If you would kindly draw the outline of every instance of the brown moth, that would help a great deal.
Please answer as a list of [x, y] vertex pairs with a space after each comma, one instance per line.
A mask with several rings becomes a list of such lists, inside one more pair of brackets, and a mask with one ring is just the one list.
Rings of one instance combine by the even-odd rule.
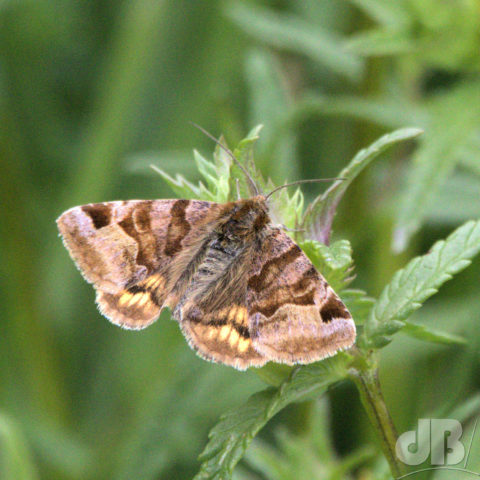
[[136, 200], [91, 204], [75, 207], [62, 214], [57, 221], [64, 243], [86, 280], [95, 286], [99, 310], [113, 323], [129, 329], [142, 329], [154, 322], [164, 307], [169, 307], [190, 345], [202, 358], [243, 369], [253, 366], [259, 367], [270, 361], [292, 364], [307, 364], [332, 355], [353, 345], [356, 333], [352, 317], [340, 299], [302, 251], [282, 229], [275, 226], [269, 216], [266, 196], [259, 195], [224, 204], [195, 200]]

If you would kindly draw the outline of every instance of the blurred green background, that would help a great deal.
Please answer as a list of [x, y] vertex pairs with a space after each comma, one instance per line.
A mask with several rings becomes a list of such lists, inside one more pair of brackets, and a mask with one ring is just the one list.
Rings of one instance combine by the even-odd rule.
[[[335, 223], [335, 238], [348, 238], [353, 244], [357, 278], [353, 285], [376, 296], [398, 268], [467, 219], [480, 217], [480, 3], [476, 0], [280, 0], [276, 1], [48, 0], [3, 0], [0, 4], [0, 256], [1, 260], [0, 477], [4, 479], [187, 479], [198, 471], [197, 457], [219, 415], [265, 386], [253, 371], [244, 373], [202, 361], [190, 350], [167, 311], [156, 324], [142, 332], [126, 332], [108, 323], [96, 310], [93, 291], [77, 271], [57, 235], [55, 219], [63, 211], [77, 204], [132, 198], [168, 198], [173, 194], [147, 166], [153, 162], [170, 173], [196, 178], [192, 148], [209, 157], [215, 145], [187, 122], [193, 120], [234, 145], [257, 123], [265, 124], [257, 149], [257, 166], [276, 181], [335, 176], [357, 151], [385, 132], [404, 126], [422, 127], [426, 133], [415, 143], [398, 145], [369, 168], [346, 194]], [[467, 347], [432, 346], [399, 336], [382, 352], [381, 375], [387, 403], [400, 433], [416, 425], [418, 417], [442, 416], [479, 390], [480, 302], [478, 284], [480, 265], [478, 259], [415, 315], [420, 321], [469, 338]], [[238, 479], [311, 478], [307, 466], [301, 478], [262, 473], [262, 448], [280, 448], [287, 430], [301, 436], [306, 424], [329, 432], [335, 455], [342, 456], [375, 443], [354, 387], [346, 382], [331, 391], [327, 400], [307, 414], [302, 406], [292, 406], [268, 425], [237, 471]], [[471, 470], [480, 471], [480, 443], [478, 438], [472, 449]], [[375, 478], [372, 459], [357, 470], [358, 478]], [[284, 459], [298, 473], [303, 472], [291, 450]], [[310, 200], [324, 186], [308, 185], [303, 188]]]

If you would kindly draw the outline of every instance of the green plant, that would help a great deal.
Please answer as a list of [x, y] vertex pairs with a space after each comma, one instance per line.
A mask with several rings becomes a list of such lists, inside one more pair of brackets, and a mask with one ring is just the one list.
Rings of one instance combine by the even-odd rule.
[[[441, 285], [467, 266], [480, 249], [480, 222], [469, 221], [451, 234], [446, 240], [437, 242], [427, 254], [413, 259], [402, 269], [396, 272], [376, 301], [368, 297], [364, 292], [346, 288], [352, 279], [353, 259], [350, 245], [347, 240], [338, 240], [330, 244], [331, 227], [338, 203], [352, 181], [371, 161], [391, 145], [419, 136], [421, 129], [405, 128], [383, 136], [369, 147], [359, 152], [339, 174], [340, 179], [303, 209], [303, 196], [299, 188], [290, 196], [285, 188], [272, 197], [271, 210], [275, 216], [288, 226], [297, 226], [296, 239], [314, 264], [342, 297], [353, 314], [359, 332], [356, 346], [329, 359], [305, 366], [287, 367], [269, 364], [257, 372], [271, 386], [255, 394], [242, 406], [223, 415], [211, 432], [208, 444], [200, 457], [202, 464], [196, 480], [230, 479], [234, 468], [255, 436], [270, 419], [289, 404], [318, 397], [326, 392], [330, 385], [349, 378], [354, 381], [365, 409], [377, 434], [377, 438], [393, 476], [397, 477], [405, 473], [404, 466], [395, 456], [396, 433], [381, 391], [378, 375], [378, 351], [391, 342], [397, 332], [401, 330], [407, 335], [429, 342], [445, 344], [461, 344], [465, 341], [457, 336], [431, 329], [427, 326], [410, 322], [409, 317], [428, 298], [436, 293]], [[155, 168], [179, 196], [224, 202], [235, 198], [237, 180], [242, 193], [248, 192], [248, 185], [241, 171], [218, 145], [212, 163], [195, 151], [197, 166], [205, 181], [194, 185], [178, 174], [174, 179], [162, 170]], [[263, 191], [273, 189], [271, 181], [265, 181], [254, 166], [253, 149], [261, 127], [256, 127], [234, 150], [234, 155], [249, 171]], [[343, 467], [332, 462], [330, 469], [323, 478], [334, 478]], [[350, 469], [367, 457], [362, 454], [347, 462]], [[287, 433], [283, 441], [293, 444]], [[280, 475], [273, 478], [289, 478]]]
[[[328, 259], [319, 266], [334, 286], [355, 275], [355, 281], [340, 292], [356, 320], [369, 317], [373, 300], [359, 289], [378, 299], [395, 272], [470, 219], [480, 219], [480, 74], [480, 3], [476, 0], [237, 0], [198, 2], [164, 0], [38, 1], [0, 1], [0, 112], [1, 116], [0, 251], [2, 330], [0, 341], [0, 414], [5, 419], [0, 448], [0, 478], [64, 480], [190, 479], [198, 470], [197, 456], [220, 413], [245, 402], [250, 394], [281, 382], [289, 371], [280, 367], [243, 372], [199, 360], [186, 344], [167, 310], [157, 324], [140, 333], [128, 334], [108, 324], [96, 310], [92, 289], [81, 279], [62, 245], [53, 221], [62, 211], [79, 204], [139, 198], [169, 198], [171, 188], [143, 167], [153, 162], [171, 174], [183, 173], [195, 186], [198, 173], [190, 151], [192, 144], [209, 153], [211, 142], [192, 129], [189, 120], [225, 134], [232, 146], [245, 136], [247, 126], [266, 124], [255, 147], [257, 169], [277, 185], [286, 180], [335, 176], [356, 152], [386, 132], [410, 125], [420, 126], [426, 133], [387, 151], [356, 178], [339, 204], [329, 251], [319, 241], [311, 239], [315, 226], [299, 241], [310, 256]], [[396, 335], [385, 331], [374, 342], [392, 341], [385, 347], [373, 349], [386, 402], [399, 432], [412, 430], [420, 417], [455, 418], [463, 423], [466, 446], [480, 408], [480, 299], [478, 286], [480, 256], [408, 318], [388, 328], [403, 326]], [[260, 430], [234, 473], [240, 480], [287, 479], [290, 471], [307, 478], [313, 470], [322, 478], [392, 478], [383, 455], [370, 451], [375, 437], [352, 381], [340, 381], [319, 401], [290, 404]], [[470, 470], [480, 471], [478, 428], [469, 459]], [[306, 185], [302, 187], [306, 209], [324, 185]], [[292, 228], [302, 194], [283, 213]], [[441, 345], [417, 340], [435, 333]], [[350, 245], [354, 252], [355, 270], [349, 273]], [[449, 336], [465, 338], [465, 344], [452, 344]], [[429, 472], [423, 478], [437, 480], [442, 472]]]

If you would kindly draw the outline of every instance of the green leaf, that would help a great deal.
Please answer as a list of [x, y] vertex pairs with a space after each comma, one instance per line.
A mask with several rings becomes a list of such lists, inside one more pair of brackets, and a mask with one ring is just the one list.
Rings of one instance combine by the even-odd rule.
[[[254, 159], [254, 147], [259, 138], [259, 134], [263, 127], [263, 125], [258, 125], [253, 128], [243, 140], [242, 139], [232, 153], [238, 161], [246, 170], [257, 187], [263, 190], [266, 185], [261, 173], [256, 170]], [[231, 168], [230, 181], [231, 190], [236, 192], [236, 182], [238, 178], [240, 192], [243, 198], [247, 198], [256, 194], [255, 190], [243, 172], [236, 163], [233, 163]]]
[[270, 386], [278, 387], [288, 378], [292, 371], [293, 367], [288, 365], [270, 362], [266, 364], [266, 365], [255, 370], [255, 372], [261, 380]]
[[424, 218], [430, 209], [436, 193], [451, 174], [454, 168], [461, 158], [461, 154], [480, 125], [480, 109], [470, 108], [470, 105], [478, 105], [480, 101], [480, 87], [476, 84], [466, 84], [444, 94], [439, 95], [429, 104], [430, 125], [420, 147], [415, 154], [412, 167], [409, 171], [401, 201], [394, 233], [393, 247], [396, 252], [403, 251], [414, 233], [418, 231]]
[[[269, 201], [270, 205], [270, 213], [274, 223], [280, 223], [291, 229], [295, 229], [298, 225], [303, 213], [304, 198], [303, 194], [299, 188], [297, 188], [291, 197], [288, 193], [287, 188], [284, 188], [273, 194]], [[269, 190], [273, 190], [273, 183]], [[266, 186], [270, 186], [269, 182]]]
[[273, 416], [290, 403], [305, 400], [314, 396], [318, 396], [325, 392], [328, 386], [346, 377], [347, 355], [337, 354], [336, 356], [323, 361], [293, 369], [288, 379], [277, 388], [270, 388], [255, 394], [243, 406], [238, 407], [223, 415], [218, 423], [210, 432], [208, 444], [199, 459], [203, 462], [199, 473], [195, 476], [195, 480], [225, 480], [230, 479], [235, 466], [242, 457], [252, 440], [259, 431]]
[[429, 224], [449, 225], [456, 226], [471, 219], [480, 217], [480, 178], [468, 172], [457, 172], [450, 176], [446, 181], [444, 186], [436, 194], [430, 210], [427, 216], [427, 220]]
[[407, 98], [392, 98], [387, 96], [380, 98], [367, 98], [346, 95], [325, 97], [314, 93], [309, 93], [294, 105], [285, 121], [292, 128], [303, 123], [312, 116], [345, 116], [368, 122], [372, 122], [384, 128], [396, 129], [408, 124], [425, 125], [426, 117], [424, 110]]
[[329, 246], [318, 242], [314, 240], [307, 240], [299, 244], [300, 246], [315, 266], [322, 274], [336, 292], [340, 291], [353, 279], [350, 275], [353, 268], [352, 250], [350, 243], [346, 240], [341, 240], [336, 242]]
[[156, 166], [152, 165], [152, 169], [160, 175], [163, 179], [180, 198], [185, 198], [189, 199], [194, 198], [200, 198], [201, 192], [201, 187], [193, 184], [186, 180], [183, 175], [177, 174], [175, 178], [173, 178], [163, 170]]
[[397, 130], [389, 134], [383, 136], [367, 148], [360, 151], [349, 164], [349, 165], [340, 172], [339, 177], [344, 179], [337, 181], [321, 195], [319, 196], [310, 204], [305, 213], [303, 221], [303, 228], [308, 232], [307, 237], [312, 238], [322, 243], [328, 243], [334, 217], [338, 204], [349, 185], [369, 163], [381, 153], [391, 146], [402, 141], [414, 138], [422, 133], [422, 130], [415, 128], [406, 128]]
[[219, 145], [222, 145], [228, 149], [226, 142], [222, 134], [219, 139], [220, 144], [216, 145], [213, 155], [213, 159], [216, 179], [216, 183], [215, 187], [216, 191], [216, 201], [222, 203], [236, 199], [236, 190], [231, 189], [230, 181], [231, 171], [233, 160], [226, 150]]
[[[162, 169], [154, 165], [150, 165], [166, 182], [180, 198], [193, 198], [206, 200], [220, 203], [224, 203], [230, 200], [230, 172], [232, 161], [229, 155], [217, 143], [213, 156], [213, 162], [206, 159], [196, 150], [194, 150], [194, 158], [198, 170], [205, 180], [206, 186], [201, 182], [196, 186], [184, 178], [183, 175], [177, 174], [174, 179]], [[226, 146], [222, 136], [218, 141]]]
[[[221, 203], [227, 202], [230, 198], [230, 188], [229, 181], [231, 164], [231, 160], [227, 153], [217, 144], [214, 151], [214, 162], [211, 162], [205, 159], [198, 151], [194, 150], [194, 155], [198, 170], [206, 180], [209, 196], [211, 196], [214, 201]], [[226, 144], [222, 136], [219, 140], [222, 144]]]
[[194, 157], [198, 170], [205, 179], [207, 184], [207, 188], [210, 190], [214, 190], [217, 185], [217, 172], [214, 164], [208, 161], [196, 150], [194, 150]]
[[29, 447], [18, 427], [12, 420], [3, 414], [0, 414], [0, 477], [4, 480], [37, 480], [39, 477], [35, 467]]
[[428, 342], [448, 345], [455, 344], [465, 344], [467, 343], [465, 338], [445, 332], [441, 332], [426, 326], [417, 324], [405, 320], [402, 330], [403, 333], [411, 337]]
[[227, 16], [246, 32], [258, 40], [276, 48], [304, 55], [334, 72], [354, 80], [359, 79], [363, 70], [363, 64], [362, 60], [343, 46], [343, 41], [338, 34], [321, 29], [318, 25], [308, 23], [300, 17], [286, 13], [282, 14], [273, 11], [253, 4], [236, 3], [229, 3], [226, 12]]
[[378, 348], [389, 342], [389, 336], [405, 326], [405, 321], [413, 312], [419, 308], [425, 300], [437, 292], [440, 286], [451, 278], [456, 273], [462, 270], [470, 264], [472, 258], [480, 251], [480, 221], [470, 221], [457, 229], [445, 240], [437, 242], [428, 253], [423, 256], [417, 257], [410, 261], [406, 267], [395, 273], [391, 281], [382, 292], [370, 315], [365, 327], [365, 338], [360, 341], [362, 347]]

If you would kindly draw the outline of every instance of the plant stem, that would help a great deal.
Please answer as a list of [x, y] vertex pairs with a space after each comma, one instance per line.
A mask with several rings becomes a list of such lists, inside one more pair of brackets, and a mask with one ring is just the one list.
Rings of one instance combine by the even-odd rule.
[[395, 447], [397, 439], [397, 434], [393, 423], [383, 397], [378, 377], [378, 371], [376, 367], [369, 369], [360, 369], [352, 368], [349, 372], [359, 391], [362, 403], [375, 430], [384, 454], [389, 464], [391, 472], [395, 479], [406, 473], [404, 466], [396, 456]]

